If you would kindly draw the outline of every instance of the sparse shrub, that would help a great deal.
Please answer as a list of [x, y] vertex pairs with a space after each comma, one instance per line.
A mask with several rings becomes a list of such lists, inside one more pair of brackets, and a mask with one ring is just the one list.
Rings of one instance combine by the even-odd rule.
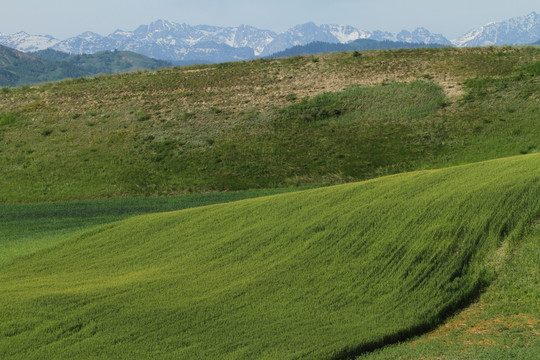
[[196, 114], [191, 112], [185, 111], [184, 111], [182, 115], [182, 120], [187, 120], [192, 119], [196, 117]]
[[150, 118], [151, 120], [151, 116], [143, 111], [139, 111], [135, 113], [135, 120], [140, 122], [149, 120]]
[[223, 110], [217, 107], [214, 107], [214, 106], [210, 108], [213, 113], [216, 114], [220, 114], [224, 111]]
[[354, 51], [353, 53], [353, 57], [360, 57], [363, 55], [358, 51]]
[[7, 112], [5, 113], [0, 113], [0, 126], [7, 125], [14, 123], [17, 119], [18, 118], [18, 114], [14, 112]]
[[53, 130], [54, 129], [48, 128], [43, 129], [40, 133], [43, 136], [48, 136], [52, 134]]
[[540, 61], [536, 61], [534, 62], [533, 62], [524, 67], [524, 72], [529, 75], [534, 76], [539, 76], [540, 74]]
[[292, 102], [296, 101], [298, 98], [297, 94], [293, 93], [290, 94], [286, 96], [286, 100]]
[[179, 143], [172, 139], [167, 139], [157, 142], [153, 142], [151, 145], [151, 149], [153, 150], [153, 154], [150, 155], [150, 160], [154, 162], [160, 162], [169, 157], [173, 154], [178, 147]]
[[310, 122], [321, 120], [340, 115], [344, 112], [344, 104], [339, 104], [339, 95], [328, 93], [324, 93], [310, 100], [304, 98], [300, 103], [292, 105], [286, 109], [283, 112], [286, 117], [302, 119], [303, 121]]
[[440, 108], [444, 108], [448, 106], [449, 104], [447, 100], [442, 98], [437, 100], [437, 104]]

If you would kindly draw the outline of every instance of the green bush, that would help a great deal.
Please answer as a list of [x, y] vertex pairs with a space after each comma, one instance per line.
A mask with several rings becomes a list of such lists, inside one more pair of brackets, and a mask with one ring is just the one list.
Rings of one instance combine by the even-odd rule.
[[539, 76], [540, 74], [540, 61], [536, 61], [534, 62], [533, 62], [524, 67], [524, 72], [529, 75], [535, 76]]
[[139, 122], [147, 121], [147, 120], [151, 119], [151, 116], [143, 111], [140, 111], [135, 113], [135, 120]]
[[8, 112], [4, 113], [0, 113], [0, 126], [12, 124], [16, 121], [19, 115], [17, 113], [13, 112]]
[[53, 130], [54, 129], [48, 128], [43, 129], [40, 133], [43, 136], [48, 136], [52, 134]]

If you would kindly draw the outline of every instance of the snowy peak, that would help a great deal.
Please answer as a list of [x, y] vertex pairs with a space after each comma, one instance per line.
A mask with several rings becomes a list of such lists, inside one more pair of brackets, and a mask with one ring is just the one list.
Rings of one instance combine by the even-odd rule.
[[166, 20], [160, 19], [150, 24], [148, 30], [151, 32], [168, 32], [175, 31], [182, 26], [168, 21]]
[[452, 46], [452, 43], [441, 34], [433, 34], [423, 27], [418, 27], [420, 28], [415, 29], [412, 33], [406, 30], [402, 30], [401, 32], [396, 35], [396, 40], [402, 42], [414, 43], [427, 44], [439, 44], [443, 45]]
[[265, 48], [261, 55], [264, 56], [268, 56], [291, 47], [308, 44], [312, 42], [319, 41], [331, 43], [338, 43], [339, 41], [330, 31], [323, 26], [319, 27], [314, 22], [309, 22], [304, 24], [298, 25], [275, 37]]
[[260, 55], [264, 49], [277, 35], [273, 32], [266, 30], [261, 30], [251, 26], [246, 25], [242, 25], [238, 27], [214, 27], [205, 25], [201, 25], [194, 28], [199, 32], [198, 40], [194, 44], [206, 42], [214, 42], [220, 44], [225, 44], [233, 48], [243, 48], [248, 47], [254, 50], [256, 56]]
[[319, 27], [314, 22], [308, 22], [308, 23], [296, 26], [290, 29], [281, 36], [283, 36], [291, 39], [294, 43], [294, 45], [304, 45], [311, 42], [318, 41], [333, 43], [339, 42], [339, 40], [329, 31], [323, 26]]
[[489, 23], [477, 29], [471, 31], [457, 39], [451, 41], [455, 46], [464, 47], [498, 45], [505, 45], [509, 44], [516, 45], [530, 44], [540, 39], [540, 15], [534, 12], [525, 16], [512, 18], [505, 21]]
[[351, 26], [347, 25], [340, 25], [332, 24], [330, 25], [321, 25], [322, 29], [330, 33], [341, 43], [346, 43], [360, 39], [365, 39], [370, 37], [372, 33], [365, 31], [359, 30]]
[[451, 45], [450, 41], [438, 34], [432, 34], [427, 30], [423, 28], [416, 29], [413, 33], [407, 32], [407, 36], [403, 36], [403, 40], [398, 40], [398, 36], [388, 32], [380, 31], [365, 31], [346, 25], [327, 24], [319, 26], [311, 22], [290, 29], [286, 32], [277, 36], [268, 46], [261, 55], [266, 56], [299, 45], [306, 45], [312, 42], [341, 43], [348, 43], [360, 39], [368, 39], [380, 41], [400, 41], [414, 43]]
[[77, 37], [88, 41], [93, 41], [100, 40], [104, 37], [96, 33], [90, 31], [86, 31]]
[[[265, 48], [277, 35], [270, 31], [258, 29], [250, 26], [244, 25], [237, 27], [220, 27], [205, 25], [193, 26], [171, 22], [164, 20], [158, 20], [147, 25], [142, 25], [133, 31], [117, 30], [107, 36], [101, 36], [97, 34], [88, 32], [73, 38], [62, 41], [55, 45], [53, 49], [76, 54], [91, 53], [105, 49], [113, 49], [133, 51], [149, 56], [170, 61], [190, 61], [190, 54], [197, 54], [197, 60], [203, 52], [211, 55], [224, 50], [232, 56], [225, 56], [223, 61], [228, 61], [251, 58], [260, 55]], [[211, 61], [219, 61], [215, 59]]]
[[30, 35], [25, 32], [18, 32], [18, 33], [9, 35], [7, 34], [0, 34], [0, 44], [23, 52], [31, 52], [35, 51], [44, 50], [53, 46], [60, 41], [48, 35], [43, 36], [37, 35]]
[[50, 48], [55, 50], [71, 54], [90, 54], [102, 51], [112, 50], [116, 49], [112, 40], [96, 33], [88, 31], [78, 36], [59, 42]]

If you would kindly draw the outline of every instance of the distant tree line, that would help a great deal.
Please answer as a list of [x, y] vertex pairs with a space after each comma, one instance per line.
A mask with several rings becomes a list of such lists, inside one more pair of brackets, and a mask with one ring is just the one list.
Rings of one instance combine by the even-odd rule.
[[276, 58], [303, 55], [309, 55], [330, 53], [334, 52], [353, 51], [379, 50], [396, 49], [430, 48], [445, 47], [442, 45], [436, 44], [411, 43], [388, 41], [378, 41], [370, 39], [359, 39], [346, 44], [338, 43], [314, 42], [309, 44], [300, 46], [296, 46], [274, 54], [269, 57]]

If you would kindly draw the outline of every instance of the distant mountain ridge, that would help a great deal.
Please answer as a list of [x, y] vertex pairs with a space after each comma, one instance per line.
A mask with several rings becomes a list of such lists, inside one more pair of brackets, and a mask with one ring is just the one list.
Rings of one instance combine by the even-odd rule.
[[44, 50], [53, 46], [61, 41], [49, 35], [31, 35], [22, 31], [14, 34], [4, 34], [0, 33], [0, 45], [15, 49], [22, 52], [31, 52], [35, 51]]
[[86, 54], [115, 49], [135, 52], [154, 58], [174, 62], [218, 62], [246, 60], [269, 55], [294, 46], [305, 45], [315, 41], [334, 43], [347, 43], [359, 39], [384, 40], [418, 43], [437, 43], [445, 45], [451, 45], [450, 41], [440, 34], [432, 34], [424, 28], [419, 28], [411, 32], [404, 30], [398, 34], [380, 31], [365, 31], [346, 25], [317, 25], [311, 22], [294, 27], [281, 34], [245, 25], [237, 27], [220, 27], [204, 25], [193, 26], [162, 20], [158, 20], [148, 25], [143, 25], [132, 31], [118, 30], [106, 36], [99, 35], [93, 32], [86, 32], [78, 36], [64, 40], [55, 39], [49, 36], [34, 36], [22, 32], [14, 35], [0, 35], [0, 44], [25, 52], [43, 50], [48, 48], [72, 54]]
[[27, 85], [64, 79], [98, 75], [127, 72], [139, 69], [147, 69], [152, 70], [172, 65], [166, 62], [149, 58], [145, 56], [130, 52], [107, 51], [94, 54], [88, 54], [72, 56], [68, 54], [49, 49], [28, 54], [0, 45], [0, 86], [12, 86]]
[[455, 46], [462, 47], [487, 46], [492, 45], [521, 45], [530, 44], [540, 39], [540, 15], [534, 12], [525, 16], [512, 18], [505, 21], [489, 23], [479, 28], [475, 29], [452, 41]]
[[87, 32], [65, 40], [59, 40], [47, 35], [30, 35], [24, 32], [11, 35], [0, 34], [0, 44], [25, 52], [52, 49], [72, 54], [90, 54], [102, 51], [115, 50], [130, 51], [177, 64], [196, 63], [212, 63], [253, 59], [259, 57], [266, 57], [293, 47], [306, 45], [315, 42], [322, 42], [336, 44], [344, 44], [361, 39], [400, 42], [414, 44], [437, 44], [447, 46], [477, 46], [515, 44], [530, 44], [540, 39], [540, 15], [534, 12], [528, 15], [485, 25], [451, 41], [440, 34], [434, 34], [421, 26], [413, 31], [403, 30], [396, 34], [379, 30], [373, 31], [366, 31], [347, 25], [324, 24], [319, 26], [312, 22], [295, 26], [280, 34], [246, 25], [235, 27], [224, 27], [204, 25], [193, 26], [162, 20], [158, 20], [148, 25], [142, 25], [132, 31], [117, 30], [107, 36], [103, 36], [93, 32]]

